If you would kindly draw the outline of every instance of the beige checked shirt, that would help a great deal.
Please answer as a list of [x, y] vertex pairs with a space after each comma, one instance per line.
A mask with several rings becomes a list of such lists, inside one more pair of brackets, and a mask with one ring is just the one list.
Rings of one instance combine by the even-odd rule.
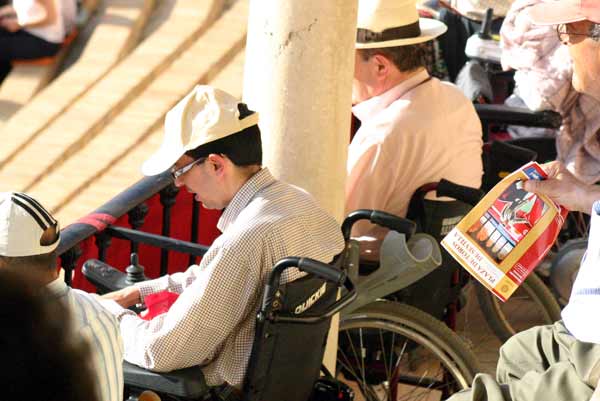
[[[204, 365], [203, 369], [208, 385], [218, 385], [226, 382], [237, 387], [242, 386], [253, 341], [256, 314], [269, 271], [278, 260], [287, 256], [302, 256], [328, 262], [343, 249], [344, 243], [339, 226], [335, 220], [319, 206], [309, 194], [298, 188], [275, 180], [267, 169], [263, 168], [242, 186], [225, 210], [218, 223], [218, 227], [223, 233], [212, 245], [199, 265], [193, 265], [185, 271], [138, 284], [143, 297], [164, 290], [180, 293], [179, 297], [168, 312], [149, 321], [142, 320], [134, 313], [111, 301], [103, 303], [118, 317], [125, 346], [125, 360], [155, 371], [167, 371], [197, 365]], [[296, 269], [284, 279], [291, 280], [298, 278], [301, 274]]]

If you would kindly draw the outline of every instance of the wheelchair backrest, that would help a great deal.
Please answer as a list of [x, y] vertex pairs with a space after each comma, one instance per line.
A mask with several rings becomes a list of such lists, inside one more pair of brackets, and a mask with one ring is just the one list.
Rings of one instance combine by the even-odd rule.
[[[463, 280], [458, 278], [462, 270], [460, 266], [446, 250], [442, 248], [442, 265], [420, 280], [403, 289], [397, 296], [401, 301], [425, 311], [439, 319], [443, 318], [447, 306], [455, 298]], [[417, 223], [417, 231], [432, 235], [438, 243], [471, 209], [471, 205], [458, 200], [446, 201], [425, 199], [425, 193], [436, 190], [436, 183], [431, 183], [424, 186], [412, 196], [408, 213], [408, 217]]]
[[337, 288], [334, 284], [312, 276], [308, 276], [295, 281], [281, 285], [270, 302], [272, 306], [272, 313], [257, 320], [256, 333], [244, 388], [245, 401], [308, 401], [315, 381], [319, 375], [331, 319], [327, 318], [310, 324], [287, 321], [287, 317], [301, 317], [318, 315], [336, 301]]
[[513, 144], [499, 141], [495, 141], [484, 145], [483, 159], [484, 173], [482, 181], [482, 189], [487, 192], [497, 183], [508, 174], [517, 169], [528, 162], [536, 160], [538, 156], [536, 151]]

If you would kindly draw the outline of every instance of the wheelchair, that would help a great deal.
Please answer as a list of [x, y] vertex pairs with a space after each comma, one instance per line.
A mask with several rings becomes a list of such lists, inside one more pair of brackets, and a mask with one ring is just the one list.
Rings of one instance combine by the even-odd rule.
[[[206, 384], [201, 368], [197, 366], [166, 373], [155, 373], [124, 361], [123, 367], [127, 401], [137, 401], [142, 392], [149, 390], [159, 395], [161, 400], [244, 401], [308, 401], [320, 371], [331, 317], [356, 298], [356, 290], [344, 271], [340, 268], [345, 256], [341, 255], [330, 265], [307, 258], [290, 257], [280, 260], [274, 267], [265, 286], [261, 306], [256, 318], [255, 338], [250, 356], [246, 379], [241, 391], [228, 386], [210, 387]], [[84, 265], [84, 275], [101, 290], [118, 289], [127, 285], [126, 275], [98, 260], [88, 260]], [[280, 283], [281, 274], [288, 268], [297, 268], [308, 275], [288, 283]], [[336, 301], [338, 290], [344, 290], [343, 296]], [[311, 304], [300, 313], [298, 308]]]
[[[409, 305], [383, 300], [384, 296], [417, 280], [439, 265], [439, 246], [426, 234], [414, 234], [414, 222], [381, 212], [361, 210], [349, 214], [342, 227], [347, 246], [333, 263], [337, 269], [307, 259], [289, 258], [274, 267], [257, 320], [255, 343], [252, 350], [245, 384], [237, 400], [266, 400], [307, 401], [318, 376], [330, 319], [335, 312], [341, 312], [336, 378], [347, 384], [369, 401], [418, 398], [427, 393], [437, 393], [445, 397], [469, 386], [479, 369], [476, 358], [461, 339], [438, 320]], [[152, 390], [164, 400], [218, 400], [224, 388], [208, 388], [199, 366], [168, 373], [154, 373], [125, 362], [124, 367], [126, 395], [130, 401], [134, 401], [143, 390]], [[352, 223], [365, 218], [395, 231], [384, 242], [386, 257], [380, 268], [371, 275], [359, 277], [358, 245], [350, 237]], [[130, 266], [127, 275], [97, 260], [88, 260], [83, 267], [83, 274], [102, 292], [122, 288], [143, 277]], [[327, 281], [327, 293], [307, 311], [311, 315], [296, 315], [292, 311], [323, 285], [323, 280]], [[310, 274], [306, 277], [284, 285], [279, 284], [280, 269], [296, 266]], [[425, 243], [425, 251], [412, 258], [407, 257], [409, 251]], [[345, 290], [341, 300], [335, 301], [334, 296], [343, 281]]]
[[[536, 274], [531, 274], [512, 297], [505, 303], [500, 302], [494, 295], [472, 277], [444, 250], [442, 266], [425, 280], [421, 280], [405, 290], [400, 295], [406, 302], [423, 309], [447, 323], [449, 327], [456, 331], [474, 347], [480, 348], [487, 347], [489, 342], [481, 338], [471, 338], [470, 331], [469, 312], [458, 314], [466, 305], [467, 285], [471, 283], [484, 319], [497, 339], [504, 342], [514, 334], [535, 325], [551, 324], [560, 319], [560, 308], [550, 291]], [[430, 234], [439, 241], [462, 219], [479, 200], [482, 194], [479, 190], [459, 185], [445, 180], [425, 185], [413, 197], [409, 211], [421, 230]], [[425, 199], [425, 194], [434, 190], [438, 197], [450, 197], [453, 201], [444, 201]], [[515, 146], [502, 144], [502, 149], [513, 150], [511, 157], [515, 157]], [[422, 297], [423, 293], [434, 294], [433, 297]], [[493, 152], [497, 158], [499, 152]]]
[[469, 387], [475, 375], [480, 369], [477, 359], [465, 342], [438, 319], [419, 309], [395, 299], [392, 295], [415, 282], [423, 281], [436, 271], [441, 261], [440, 249], [433, 237], [423, 233], [415, 233], [415, 222], [381, 212], [365, 210], [351, 212], [342, 225], [342, 229], [348, 248], [359, 248], [358, 242], [350, 238], [351, 227], [357, 221], [367, 219], [372, 223], [391, 229], [382, 244], [379, 264], [375, 267], [361, 263], [357, 256], [359, 252], [350, 252], [355, 258], [347, 263], [348, 274], [356, 286], [358, 294], [357, 299], [341, 312], [338, 341], [337, 372], [336, 377], [348, 384], [364, 399], [369, 401], [425, 399], [445, 399], [456, 392]]

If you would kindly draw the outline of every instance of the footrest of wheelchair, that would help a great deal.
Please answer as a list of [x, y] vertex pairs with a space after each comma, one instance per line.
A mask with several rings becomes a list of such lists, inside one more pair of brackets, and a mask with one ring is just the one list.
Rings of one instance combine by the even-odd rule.
[[123, 366], [124, 379], [126, 386], [130, 386], [142, 389], [151, 390], [155, 392], [167, 394], [180, 397], [195, 399], [208, 394], [209, 388], [206, 384], [202, 370], [198, 367], [192, 367], [164, 373], [153, 372], [124, 361]]

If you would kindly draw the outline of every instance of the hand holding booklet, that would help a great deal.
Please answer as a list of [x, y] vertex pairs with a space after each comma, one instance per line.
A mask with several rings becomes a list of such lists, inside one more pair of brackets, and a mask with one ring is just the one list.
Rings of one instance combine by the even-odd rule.
[[554, 243], [569, 211], [546, 197], [525, 191], [522, 184], [524, 180], [535, 179], [543, 180], [548, 176], [537, 163], [531, 162], [510, 174], [501, 181], [462, 219], [442, 241], [442, 245], [464, 268], [502, 301], [506, 301], [546, 255]]

